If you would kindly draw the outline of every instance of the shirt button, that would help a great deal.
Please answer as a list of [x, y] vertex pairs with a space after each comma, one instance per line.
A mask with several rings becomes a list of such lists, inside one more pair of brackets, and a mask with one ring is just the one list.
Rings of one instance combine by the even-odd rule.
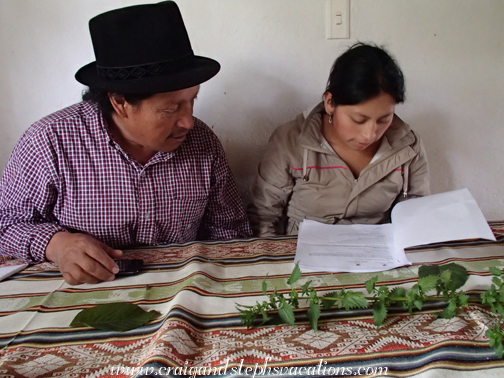
[[146, 212], [144, 215], [144, 217], [147, 221], [150, 217], [150, 216], [149, 212]]

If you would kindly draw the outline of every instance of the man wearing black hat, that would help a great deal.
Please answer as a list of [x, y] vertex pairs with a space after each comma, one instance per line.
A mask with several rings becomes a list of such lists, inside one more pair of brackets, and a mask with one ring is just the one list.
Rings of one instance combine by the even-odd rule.
[[251, 231], [221, 144], [207, 125], [192, 116], [193, 106], [201, 84], [215, 75], [221, 67], [215, 60], [194, 55], [179, 9], [175, 3], [168, 1], [156, 4], [132, 6], [104, 13], [91, 19], [89, 25], [96, 61], [81, 68], [76, 74], [76, 79], [89, 87], [81, 102], [46, 117], [29, 128], [15, 147], [0, 182], [0, 241], [1, 253], [24, 259], [28, 262], [53, 261], [57, 264], [65, 279], [69, 284], [90, 283], [114, 279], [118, 269], [112, 259], [123, 255], [119, 249], [137, 245], [154, 245], [195, 240], [226, 239], [249, 236]]

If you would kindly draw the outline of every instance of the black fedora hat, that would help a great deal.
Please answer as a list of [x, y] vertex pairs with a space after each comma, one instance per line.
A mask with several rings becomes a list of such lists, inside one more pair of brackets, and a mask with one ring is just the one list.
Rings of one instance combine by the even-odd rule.
[[218, 73], [220, 66], [215, 60], [194, 55], [186, 29], [178, 6], [173, 1], [166, 1], [155, 4], [137, 5], [114, 10], [100, 14], [88, 22], [96, 60], [78, 70], [75, 76], [76, 80], [87, 86], [124, 94], [133, 93], [157, 93], [174, 91], [195, 86], [206, 81]]

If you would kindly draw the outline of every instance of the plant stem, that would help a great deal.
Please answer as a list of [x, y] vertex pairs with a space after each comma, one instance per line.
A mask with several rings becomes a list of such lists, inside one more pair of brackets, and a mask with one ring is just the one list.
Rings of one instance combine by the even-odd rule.
[[[430, 296], [425, 298], [425, 300], [430, 301], [446, 301], [446, 299], [447, 298], [441, 297]], [[389, 300], [393, 302], [402, 301], [407, 301], [407, 297], [388, 297]], [[326, 300], [339, 301], [343, 299], [342, 297], [319, 297], [319, 299], [324, 300]], [[481, 303], [480, 299], [474, 298], [470, 298], [469, 302], [477, 303]], [[374, 297], [363, 297], [367, 300], [372, 301], [376, 300], [376, 298]]]

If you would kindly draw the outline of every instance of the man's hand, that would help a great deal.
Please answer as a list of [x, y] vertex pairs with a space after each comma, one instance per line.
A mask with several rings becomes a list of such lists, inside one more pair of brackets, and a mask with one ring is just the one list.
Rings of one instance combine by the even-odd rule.
[[66, 282], [72, 285], [76, 285], [84, 283], [97, 283], [103, 281], [110, 281], [114, 279], [116, 274], [119, 270], [117, 266], [112, 259], [122, 256], [122, 251], [113, 249], [88, 235], [78, 233], [58, 232], [50, 239], [45, 251], [47, 260], [51, 261], [56, 263]]

